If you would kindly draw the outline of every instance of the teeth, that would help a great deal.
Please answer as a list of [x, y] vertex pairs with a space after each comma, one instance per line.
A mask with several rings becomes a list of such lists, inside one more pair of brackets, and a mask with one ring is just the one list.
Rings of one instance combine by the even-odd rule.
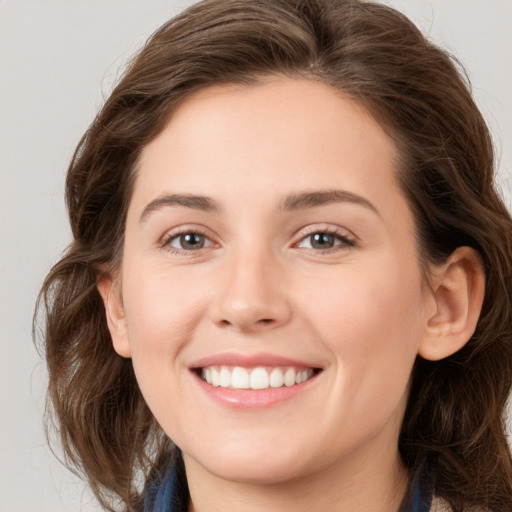
[[296, 382], [296, 373], [294, 368], [289, 368], [285, 371], [287, 372], [284, 374], [284, 384], [288, 387], [293, 386]]
[[216, 368], [212, 367], [211, 370], [211, 382], [212, 386], [217, 387], [220, 385], [220, 378], [219, 373]]
[[314, 373], [312, 369], [297, 369], [293, 367], [283, 368], [277, 367], [271, 368], [257, 367], [252, 370], [237, 366], [233, 367], [224, 366], [218, 367], [213, 366], [202, 369], [201, 375], [202, 379], [212, 386], [217, 387], [236, 389], [245, 389], [260, 390], [285, 386], [290, 387], [297, 384], [300, 384], [310, 379]]
[[267, 371], [263, 368], [256, 368], [251, 372], [250, 383], [250, 388], [254, 390], [261, 389], [267, 389], [269, 386], [269, 376]]
[[284, 383], [283, 376], [283, 374], [281, 370], [277, 368], [274, 368], [271, 373], [270, 375], [269, 382], [271, 387], [274, 388], [282, 387]]
[[[250, 389], [250, 380], [249, 373], [243, 368], [239, 367], [235, 367], [231, 374], [231, 387], [234, 389]], [[229, 388], [229, 383], [228, 386], [224, 386]]]
[[220, 383], [219, 382], [220, 387], [229, 387], [231, 383], [231, 373], [228, 368], [224, 367], [222, 367], [220, 371], [219, 377]]
[[305, 381], [309, 378], [308, 375], [307, 370], [302, 370], [304, 371], [297, 372], [295, 383], [298, 384]]

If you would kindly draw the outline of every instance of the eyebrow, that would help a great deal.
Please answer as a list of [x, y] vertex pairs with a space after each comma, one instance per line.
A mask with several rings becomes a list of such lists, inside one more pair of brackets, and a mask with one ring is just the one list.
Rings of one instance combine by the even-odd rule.
[[146, 220], [151, 214], [164, 207], [181, 206], [188, 208], [201, 210], [202, 211], [219, 211], [219, 208], [215, 202], [210, 198], [205, 196], [189, 194], [166, 194], [158, 197], [146, 205], [141, 215], [140, 220], [141, 222]]
[[[295, 194], [291, 194], [285, 197], [280, 206], [281, 211], [291, 211], [312, 208], [332, 203], [350, 203], [362, 206], [367, 208], [380, 216], [380, 214], [376, 207], [369, 201], [363, 197], [348, 191], [342, 190], [327, 190], [323, 191], [306, 192]], [[164, 207], [181, 206], [188, 208], [209, 212], [217, 212], [221, 210], [213, 199], [206, 196], [189, 194], [166, 194], [158, 197], [146, 205], [139, 220], [143, 222], [153, 213]]]
[[281, 204], [281, 210], [289, 211], [312, 208], [332, 203], [350, 203], [362, 206], [372, 211], [380, 216], [378, 209], [367, 199], [354, 193], [344, 190], [339, 190], [331, 190], [307, 192], [296, 194], [292, 194], [285, 197]]

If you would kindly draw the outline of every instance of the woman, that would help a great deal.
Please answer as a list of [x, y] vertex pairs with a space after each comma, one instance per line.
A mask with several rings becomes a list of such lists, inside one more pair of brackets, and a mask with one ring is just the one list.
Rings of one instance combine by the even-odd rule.
[[50, 375], [50, 400], [70, 462], [83, 470], [104, 508], [118, 498], [127, 510], [494, 510], [509, 510], [512, 502], [512, 466], [502, 421], [512, 373], [510, 304], [511, 219], [493, 186], [493, 149], [487, 128], [454, 64], [399, 13], [381, 5], [350, 0], [208, 1], [195, 5], [157, 31], [133, 62], [80, 143], [68, 171], [67, 198], [74, 241], [65, 257], [51, 271], [42, 290], [47, 312], [46, 351]]

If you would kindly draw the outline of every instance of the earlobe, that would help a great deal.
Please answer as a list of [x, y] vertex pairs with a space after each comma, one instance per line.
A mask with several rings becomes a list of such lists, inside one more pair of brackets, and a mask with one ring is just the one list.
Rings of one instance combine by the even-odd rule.
[[118, 280], [109, 275], [104, 275], [99, 279], [97, 287], [100, 294], [103, 300], [106, 314], [107, 323], [111, 336], [114, 349], [120, 356], [127, 358], [131, 357], [131, 351], [126, 330], [126, 320], [120, 290], [120, 286]]
[[449, 356], [456, 352], [464, 346], [474, 333], [480, 314], [483, 302], [485, 289], [485, 278], [483, 266], [478, 253], [474, 249], [467, 247], [459, 247], [437, 271], [433, 279], [432, 290], [435, 303], [435, 311], [430, 317], [426, 319], [425, 334], [420, 343], [418, 354], [422, 357], [429, 360], [439, 360]]

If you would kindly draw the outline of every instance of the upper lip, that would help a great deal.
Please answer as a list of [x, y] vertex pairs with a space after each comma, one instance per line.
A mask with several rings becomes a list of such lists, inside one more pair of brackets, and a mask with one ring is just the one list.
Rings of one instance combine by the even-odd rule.
[[195, 360], [189, 367], [192, 369], [205, 368], [211, 366], [237, 366], [244, 367], [277, 366], [309, 368], [320, 368], [319, 366], [303, 361], [274, 354], [266, 353], [251, 354], [229, 353], [220, 353], [208, 356]]

